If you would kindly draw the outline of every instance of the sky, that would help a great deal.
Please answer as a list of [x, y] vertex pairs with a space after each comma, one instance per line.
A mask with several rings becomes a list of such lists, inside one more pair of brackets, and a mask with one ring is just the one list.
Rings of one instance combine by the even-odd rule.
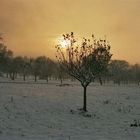
[[59, 37], [64, 33], [68, 33], [73, 32], [79, 37], [85, 37], [89, 38], [93, 34], [98, 38], [102, 38], [106, 35], [108, 40], [111, 45], [111, 52], [113, 55], [113, 59], [117, 59], [126, 60], [131, 63], [140, 63], [140, 46], [139, 42], [140, 32], [140, 0], [0, 0], [0, 33], [2, 33], [5, 43], [9, 49], [13, 50], [14, 54], [17, 55], [37, 56], [44, 55], [48, 57], [54, 58], [55, 54], [55, 46]]

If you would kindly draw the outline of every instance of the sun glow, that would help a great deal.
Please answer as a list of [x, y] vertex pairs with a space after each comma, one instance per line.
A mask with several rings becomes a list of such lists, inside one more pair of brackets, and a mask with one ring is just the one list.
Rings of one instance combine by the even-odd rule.
[[62, 48], [66, 48], [70, 46], [70, 40], [65, 40], [61, 38], [60, 40], [59, 38], [59, 44], [60, 44]]

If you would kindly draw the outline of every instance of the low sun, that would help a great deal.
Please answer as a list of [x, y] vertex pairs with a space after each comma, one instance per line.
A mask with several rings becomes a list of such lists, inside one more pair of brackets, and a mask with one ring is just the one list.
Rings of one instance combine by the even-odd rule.
[[68, 48], [66, 47], [70, 46], [70, 41], [69, 40], [59, 39], [59, 44], [60, 44], [62, 48]]

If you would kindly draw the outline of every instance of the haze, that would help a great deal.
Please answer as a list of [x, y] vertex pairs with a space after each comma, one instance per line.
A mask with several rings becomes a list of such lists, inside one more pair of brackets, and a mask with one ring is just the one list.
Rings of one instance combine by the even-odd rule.
[[49, 57], [54, 58], [55, 53], [54, 46], [57, 41], [57, 38], [61, 36], [61, 34], [73, 31], [77, 35], [81, 37], [89, 37], [93, 32], [97, 38], [106, 36], [112, 46], [111, 51], [113, 54], [113, 59], [122, 59], [126, 60], [131, 63], [140, 63], [140, 57], [139, 59], [140, 51], [139, 41], [140, 33], [140, 27], [139, 29], [140, 21], [140, 0], [0, 0], [0, 31], [3, 35], [5, 43], [16, 55], [21, 55], [34, 56], [45, 55]]

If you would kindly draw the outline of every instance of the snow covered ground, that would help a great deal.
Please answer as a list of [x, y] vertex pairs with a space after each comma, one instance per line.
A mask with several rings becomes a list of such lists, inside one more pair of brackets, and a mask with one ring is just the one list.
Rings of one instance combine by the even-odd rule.
[[109, 85], [101, 86], [94, 84], [88, 87], [87, 96], [88, 94], [88, 113], [92, 115], [91, 117], [85, 117], [81, 115], [77, 109], [82, 107], [83, 95], [83, 90], [80, 84], [76, 84], [72, 83], [68, 86], [58, 86], [55, 81], [50, 83], [46, 84], [21, 83], [16, 83], [0, 83], [0, 140], [140, 140], [140, 127], [130, 127], [131, 124], [134, 124], [134, 119], [140, 124], [140, 87], [133, 85], [126, 86]]

